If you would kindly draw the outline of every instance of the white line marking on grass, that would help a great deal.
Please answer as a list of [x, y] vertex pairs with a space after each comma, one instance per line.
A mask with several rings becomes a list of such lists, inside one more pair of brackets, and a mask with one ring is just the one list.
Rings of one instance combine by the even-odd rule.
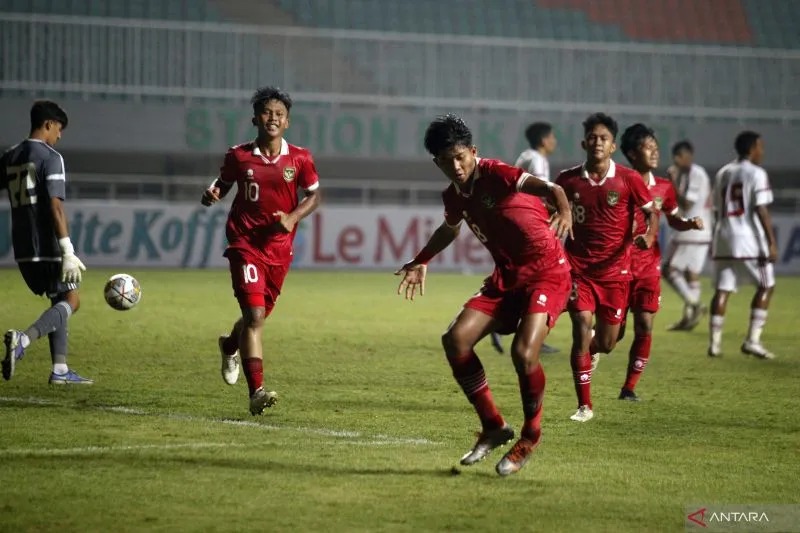
[[438, 442], [423, 438], [403, 437], [396, 437], [385, 435], [367, 435], [357, 431], [337, 430], [326, 428], [283, 426], [240, 420], [220, 418], [203, 417], [189, 414], [148, 412], [144, 410], [122, 406], [92, 406], [71, 404], [42, 398], [30, 397], [0, 397], [0, 403], [18, 403], [30, 405], [49, 405], [68, 408], [77, 407], [85, 409], [140, 416], [147, 416], [165, 419], [212, 424], [220, 424], [252, 428], [269, 431], [284, 431], [342, 439], [363, 439], [361, 440], [342, 440], [341, 443], [366, 446], [407, 445], [417, 446], [424, 445], [438, 445]]
[[0, 449], [0, 454], [5, 455], [36, 456], [59, 456], [85, 454], [90, 455], [119, 452], [156, 450], [161, 451], [165, 450], [182, 449], [222, 448], [239, 447], [244, 447], [244, 444], [230, 443], [210, 443], [196, 442], [194, 443], [156, 444], [135, 445], [109, 446], [91, 446], [68, 448], [46, 448], [38, 449], [36, 448]]

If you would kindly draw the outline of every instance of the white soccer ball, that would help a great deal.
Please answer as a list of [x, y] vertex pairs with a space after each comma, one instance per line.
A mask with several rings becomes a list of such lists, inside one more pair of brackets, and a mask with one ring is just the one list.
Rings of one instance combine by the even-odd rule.
[[117, 310], [123, 311], [131, 309], [138, 304], [141, 299], [142, 293], [139, 282], [133, 277], [125, 273], [122, 273], [111, 276], [104, 287], [104, 297], [109, 306]]

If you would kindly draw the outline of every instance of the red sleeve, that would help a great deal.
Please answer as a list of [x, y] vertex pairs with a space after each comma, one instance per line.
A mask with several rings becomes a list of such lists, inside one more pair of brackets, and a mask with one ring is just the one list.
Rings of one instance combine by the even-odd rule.
[[626, 177], [631, 194], [632, 200], [636, 207], [642, 208], [651, 206], [653, 201], [652, 196], [643, 179], [639, 175], [626, 174]]
[[518, 189], [518, 184], [521, 177], [526, 171], [523, 169], [509, 165], [499, 160], [486, 160], [486, 165], [481, 171], [487, 175], [481, 178], [491, 176], [499, 180], [511, 191], [516, 192]]
[[666, 190], [661, 209], [664, 213], [671, 215], [676, 214], [678, 210], [677, 195], [674, 186], [670, 181], [664, 185], [666, 185]]
[[454, 190], [452, 185], [442, 192], [442, 198], [444, 206], [444, 212], [445, 222], [450, 226], [454, 227], [458, 225], [463, 218], [462, 211], [458, 197]]
[[310, 152], [306, 152], [298, 177], [298, 185], [307, 191], [311, 191], [316, 190], [319, 186], [319, 179], [313, 158]]
[[238, 173], [238, 161], [236, 157], [234, 148], [230, 148], [226, 153], [222, 167], [220, 169], [219, 179], [227, 184], [231, 184], [231, 185], [237, 181]]

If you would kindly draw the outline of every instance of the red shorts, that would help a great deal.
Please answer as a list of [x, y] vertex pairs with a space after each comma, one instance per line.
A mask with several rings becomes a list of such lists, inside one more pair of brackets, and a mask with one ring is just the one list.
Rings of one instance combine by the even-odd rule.
[[573, 272], [572, 279], [572, 289], [567, 307], [570, 312], [592, 311], [598, 319], [612, 325], [621, 323], [624, 319], [628, 304], [628, 295], [631, 281], [616, 281], [594, 280]]
[[656, 313], [660, 309], [661, 299], [661, 291], [660, 276], [650, 276], [645, 278], [635, 279], [630, 282], [629, 307], [631, 311], [640, 311], [652, 313]]
[[549, 328], [553, 328], [559, 315], [563, 312], [570, 290], [570, 274], [566, 272], [549, 278], [533, 281], [523, 288], [512, 291], [500, 291], [487, 282], [480, 291], [464, 304], [464, 308], [474, 309], [492, 317], [501, 324], [496, 331], [501, 334], [510, 334], [515, 332], [519, 322], [525, 315], [539, 313], [548, 313], [547, 324]]
[[234, 294], [242, 307], [264, 307], [268, 317], [274, 307], [289, 269], [289, 265], [276, 265], [264, 263], [262, 259], [243, 251], [239, 250], [227, 252]]

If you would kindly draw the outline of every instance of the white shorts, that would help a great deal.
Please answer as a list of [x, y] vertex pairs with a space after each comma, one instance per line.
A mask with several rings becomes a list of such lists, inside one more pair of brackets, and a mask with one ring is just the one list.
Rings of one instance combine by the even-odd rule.
[[667, 262], [668, 268], [682, 272], [687, 271], [699, 275], [702, 271], [708, 256], [709, 247], [709, 243], [693, 243], [681, 242], [679, 243], [671, 242]]
[[741, 279], [744, 282], [756, 284], [760, 288], [772, 288], [775, 284], [775, 280], [774, 271], [772, 263], [762, 264], [759, 260], [747, 259], [740, 260], [718, 260], [714, 262], [715, 269], [714, 276], [714, 282], [717, 290], [729, 292], [736, 292], [737, 288], [737, 281]]

